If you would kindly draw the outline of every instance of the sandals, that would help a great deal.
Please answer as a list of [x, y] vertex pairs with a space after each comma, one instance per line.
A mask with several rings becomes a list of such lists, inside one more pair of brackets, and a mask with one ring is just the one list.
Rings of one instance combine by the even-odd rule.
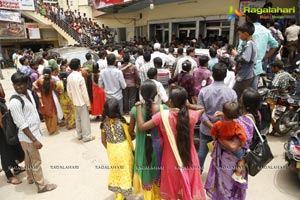
[[38, 193], [42, 193], [46, 192], [51, 191], [57, 188], [57, 185], [53, 184], [47, 184], [45, 187], [38, 191]]
[[8, 179], [7, 182], [8, 183], [15, 185], [20, 184], [23, 182], [15, 177], [12, 177]]
[[25, 171], [25, 168], [23, 167], [19, 167], [15, 169], [14, 170], [14, 175], [17, 175]]

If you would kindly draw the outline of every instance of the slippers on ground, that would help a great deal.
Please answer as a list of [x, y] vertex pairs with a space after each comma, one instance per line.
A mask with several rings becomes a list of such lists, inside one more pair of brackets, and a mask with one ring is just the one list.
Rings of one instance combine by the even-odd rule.
[[12, 177], [8, 179], [7, 182], [7, 183], [14, 184], [15, 185], [20, 184], [23, 182], [15, 177]]
[[46, 192], [51, 191], [57, 188], [57, 185], [53, 184], [47, 184], [45, 187], [38, 191], [38, 193], [42, 193]]

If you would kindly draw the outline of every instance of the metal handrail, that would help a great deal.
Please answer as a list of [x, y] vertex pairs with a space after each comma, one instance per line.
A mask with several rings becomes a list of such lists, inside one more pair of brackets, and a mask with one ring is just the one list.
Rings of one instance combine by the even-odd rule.
[[[83, 33], [81, 33], [81, 36], [71, 27], [69, 23], [66, 22], [66, 21], [59, 18], [51, 12], [51, 13], [48, 19], [53, 23], [57, 25], [61, 28], [75, 40], [83, 46], [91, 47], [92, 45], [92, 43], [90, 37]], [[44, 16], [40, 14], [40, 9], [39, 11], [38, 6], [36, 6], [36, 10], [37, 14], [41, 15], [41, 16], [46, 17]]]

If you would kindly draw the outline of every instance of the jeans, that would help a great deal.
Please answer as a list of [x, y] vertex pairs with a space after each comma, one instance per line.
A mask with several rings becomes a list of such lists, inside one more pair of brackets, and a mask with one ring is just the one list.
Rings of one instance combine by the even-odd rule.
[[208, 148], [207, 143], [211, 142], [213, 140], [211, 136], [205, 135], [204, 134], [200, 132], [200, 146], [198, 154], [199, 160], [200, 161], [201, 173], [203, 170], [204, 164], [206, 157], [208, 153]]
[[258, 89], [258, 83], [260, 76], [261, 75], [256, 75], [254, 78], [253, 82], [252, 83], [252, 88], [256, 90]]

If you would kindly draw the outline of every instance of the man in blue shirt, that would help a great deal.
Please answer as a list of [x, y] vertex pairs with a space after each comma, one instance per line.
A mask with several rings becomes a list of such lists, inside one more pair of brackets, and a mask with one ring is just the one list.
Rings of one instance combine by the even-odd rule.
[[202, 106], [205, 110], [201, 118], [200, 133], [200, 148], [198, 154], [200, 162], [201, 167], [201, 171], [203, 171], [204, 162], [207, 155], [208, 151], [207, 143], [211, 142], [213, 140], [211, 136], [210, 130], [213, 125], [217, 120], [214, 116], [215, 111], [222, 111], [223, 104], [227, 102], [237, 102], [237, 95], [235, 91], [224, 84], [224, 80], [226, 76], [227, 72], [227, 66], [222, 63], [216, 63], [213, 68], [213, 75], [214, 81], [212, 84], [201, 89], [198, 98], [198, 105]]
[[[259, 77], [263, 72], [262, 65], [263, 61], [264, 62], [273, 55], [276, 51], [278, 47], [278, 43], [267, 28], [260, 24], [259, 19], [259, 15], [255, 13], [246, 13], [246, 21], [254, 24], [255, 30], [254, 34], [252, 36], [253, 39], [256, 44], [257, 48], [257, 62], [255, 68], [255, 74], [256, 76], [253, 82], [253, 89], [257, 89]], [[245, 44], [245, 41], [240, 41], [239, 44], [238, 49], [238, 53], [240, 53], [242, 49]], [[268, 52], [267, 53], [267, 49], [268, 45], [270, 48]]]
[[116, 56], [113, 54], [109, 54], [107, 57], [107, 61], [108, 67], [100, 71], [99, 86], [104, 88], [105, 89], [106, 99], [109, 99], [113, 97], [117, 99], [119, 103], [120, 112], [122, 115], [123, 111], [123, 98], [122, 89], [125, 89], [127, 85], [126, 84], [123, 74], [116, 66]]

